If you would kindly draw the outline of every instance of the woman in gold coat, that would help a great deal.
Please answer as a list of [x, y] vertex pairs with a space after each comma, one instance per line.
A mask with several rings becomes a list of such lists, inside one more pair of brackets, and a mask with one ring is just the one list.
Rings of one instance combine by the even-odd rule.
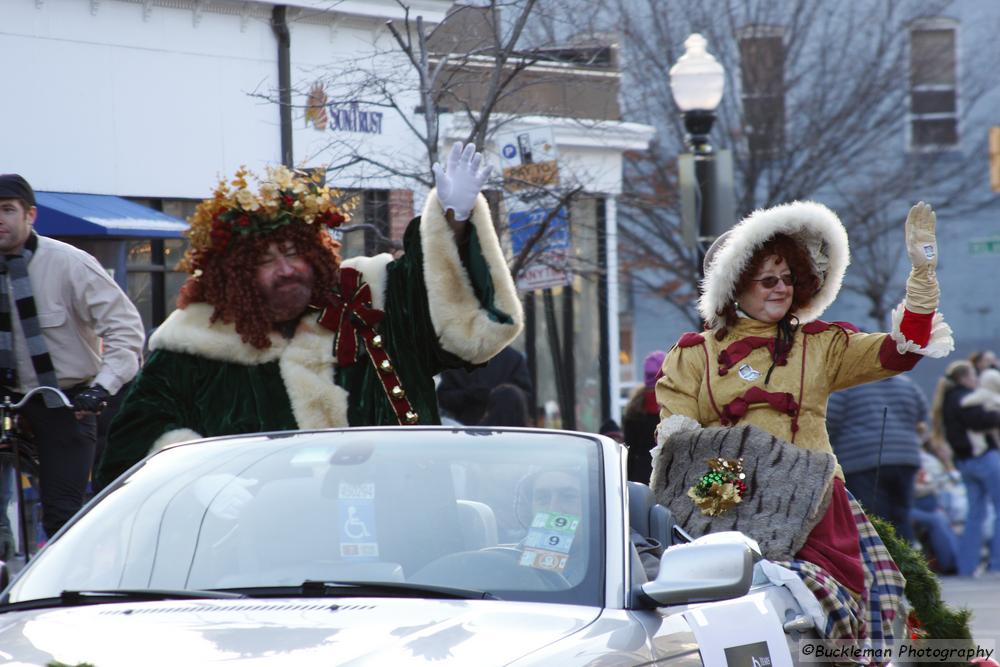
[[[667, 355], [655, 393], [661, 408], [651, 485], [655, 490], [663, 486], [655, 464], [658, 453], [679, 432], [715, 426], [752, 425], [797, 447], [833, 454], [826, 429], [826, 398], [835, 391], [909, 370], [924, 356], [942, 357], [954, 348], [950, 329], [937, 311], [939, 291], [935, 271], [937, 256], [934, 212], [922, 201], [910, 210], [904, 228], [911, 268], [904, 301], [893, 311], [891, 332], [863, 333], [848, 323], [823, 321], [818, 318], [837, 296], [849, 261], [848, 235], [836, 215], [825, 206], [811, 202], [796, 202], [753, 213], [719, 238], [707, 252], [699, 310], [706, 323], [704, 332], [683, 334]], [[863, 637], [888, 632], [902, 593], [902, 579], [860, 507], [846, 491], [838, 465], [829, 507], [789, 566], [799, 574], [827, 611], [827, 627], [818, 629], [829, 637]]]

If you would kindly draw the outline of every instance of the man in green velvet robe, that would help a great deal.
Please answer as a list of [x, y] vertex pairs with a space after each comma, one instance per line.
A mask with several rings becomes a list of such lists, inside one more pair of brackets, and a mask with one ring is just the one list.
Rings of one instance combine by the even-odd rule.
[[256, 194], [247, 189], [243, 172], [237, 174], [234, 193], [225, 184], [192, 215], [188, 267], [192, 274], [181, 293], [179, 307], [155, 332], [149, 342], [151, 353], [112, 424], [108, 446], [96, 474], [99, 485], [105, 485], [150, 452], [181, 440], [229, 434], [347, 426], [440, 423], [432, 377], [441, 370], [485, 363], [520, 333], [523, 312], [484, 199], [479, 193], [489, 174], [473, 146], [454, 147], [445, 170], [435, 164], [436, 188], [430, 192], [421, 216], [412, 220], [404, 235], [404, 254], [396, 260], [387, 254], [341, 261], [324, 227], [342, 222], [328, 191], [284, 169], [273, 170]]

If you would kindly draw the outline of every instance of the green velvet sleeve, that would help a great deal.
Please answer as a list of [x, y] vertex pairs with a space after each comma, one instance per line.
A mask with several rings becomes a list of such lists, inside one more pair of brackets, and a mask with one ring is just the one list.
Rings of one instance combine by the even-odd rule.
[[111, 423], [107, 447], [98, 466], [96, 477], [99, 485], [103, 487], [145, 456], [154, 442], [167, 431], [191, 427], [192, 417], [189, 402], [190, 392], [178, 391], [184, 377], [190, 374], [192, 361], [190, 357], [161, 350], [152, 353], [130, 387], [120, 410]]
[[[378, 329], [386, 341], [387, 349], [409, 399], [419, 416], [421, 424], [439, 424], [440, 420], [433, 378], [438, 373], [449, 368], [474, 368], [468, 362], [441, 347], [431, 318], [423, 269], [424, 265], [420, 234], [420, 217], [411, 221], [404, 235], [404, 255], [388, 265], [385, 308], [386, 316]], [[349, 390], [351, 397], [349, 419], [350, 425], [372, 425], [397, 424], [396, 416], [366, 355], [355, 364], [337, 370], [337, 383]], [[475, 229], [470, 226], [468, 244], [460, 254], [482, 308], [496, 321], [511, 322], [511, 317], [497, 309], [493, 302], [494, 289], [487, 264], [482, 255]]]
[[180, 429], [189, 429], [204, 437], [297, 429], [296, 423], [277, 362], [248, 365], [224, 362], [167, 350], [156, 350], [151, 355], [125, 397], [121, 410], [112, 422], [106, 451], [98, 468], [97, 479], [100, 484], [106, 484], [143, 458], [157, 440], [166, 433]]

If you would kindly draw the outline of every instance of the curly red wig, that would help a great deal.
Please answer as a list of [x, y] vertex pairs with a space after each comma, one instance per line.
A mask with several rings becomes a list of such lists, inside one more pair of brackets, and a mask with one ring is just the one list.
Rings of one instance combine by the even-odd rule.
[[[734, 294], [740, 294], [751, 286], [753, 278], [767, 259], [772, 256], [777, 256], [787, 263], [794, 280], [794, 291], [789, 313], [797, 311], [807, 305], [819, 290], [821, 285], [819, 277], [813, 271], [812, 264], [806, 249], [789, 235], [779, 233], [767, 240], [754, 254], [749, 263], [736, 282]], [[717, 334], [720, 340], [738, 320], [735, 303], [730, 303], [718, 313], [725, 320], [725, 325]]]
[[208, 303], [214, 307], [211, 320], [232, 323], [244, 342], [260, 349], [265, 349], [271, 346], [269, 334], [274, 328], [256, 286], [256, 264], [258, 256], [272, 243], [292, 242], [300, 256], [304, 257], [313, 269], [312, 303], [322, 304], [338, 280], [340, 259], [338, 242], [334, 241], [322, 226], [297, 223], [287, 225], [270, 234], [235, 238], [226, 252], [213, 254], [204, 258], [200, 264], [202, 274], [190, 277], [181, 288], [177, 303], [180, 309], [192, 303]]

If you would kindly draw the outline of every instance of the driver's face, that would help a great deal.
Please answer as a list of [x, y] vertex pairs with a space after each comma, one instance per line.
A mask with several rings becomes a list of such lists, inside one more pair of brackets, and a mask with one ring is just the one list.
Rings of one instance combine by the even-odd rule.
[[540, 473], [536, 478], [532, 488], [532, 510], [533, 514], [544, 512], [567, 514], [578, 517], [582, 515], [582, 500], [581, 485], [578, 478], [565, 472], [553, 472]]

